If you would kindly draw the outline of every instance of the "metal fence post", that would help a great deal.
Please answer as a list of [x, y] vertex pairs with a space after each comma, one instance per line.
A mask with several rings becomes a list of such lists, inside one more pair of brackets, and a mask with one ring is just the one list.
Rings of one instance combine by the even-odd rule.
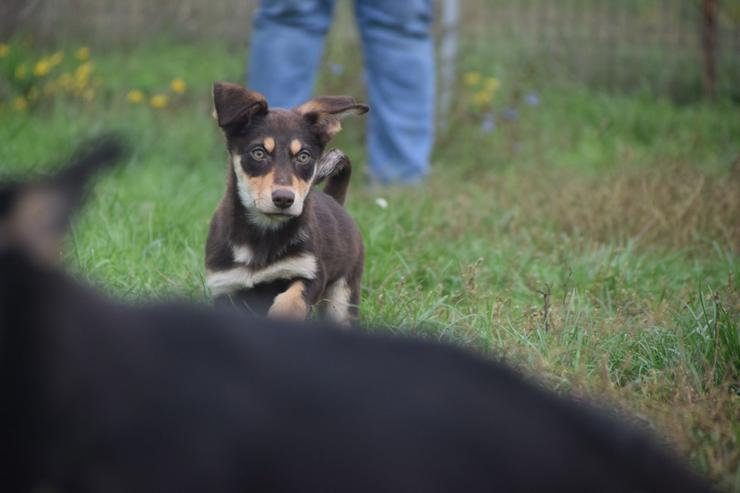
[[457, 74], [458, 35], [460, 14], [459, 5], [459, 0], [442, 0], [441, 21], [441, 37], [439, 55], [440, 81], [439, 114], [442, 128], [446, 127], [455, 89]]

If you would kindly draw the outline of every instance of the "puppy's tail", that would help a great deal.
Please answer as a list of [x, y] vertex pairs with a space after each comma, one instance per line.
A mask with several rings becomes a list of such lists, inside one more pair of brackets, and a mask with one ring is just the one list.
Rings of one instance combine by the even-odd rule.
[[332, 149], [323, 155], [318, 164], [315, 182], [318, 183], [326, 179], [326, 183], [323, 190], [326, 194], [335, 199], [340, 205], [344, 205], [351, 177], [351, 161], [343, 152], [337, 149]]

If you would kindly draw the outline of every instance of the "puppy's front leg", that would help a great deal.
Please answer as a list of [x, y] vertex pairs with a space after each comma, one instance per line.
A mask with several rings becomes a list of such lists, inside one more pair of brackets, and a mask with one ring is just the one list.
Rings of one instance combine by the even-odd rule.
[[292, 282], [288, 289], [276, 296], [273, 303], [268, 312], [268, 317], [305, 320], [310, 312], [310, 306], [306, 299], [306, 281], [302, 279]]

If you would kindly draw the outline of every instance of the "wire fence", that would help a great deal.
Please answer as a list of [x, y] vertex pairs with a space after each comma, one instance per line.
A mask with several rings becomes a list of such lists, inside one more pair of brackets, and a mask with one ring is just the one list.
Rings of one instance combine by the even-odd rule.
[[[688, 99], [703, 95], [710, 96], [716, 93], [732, 96], [740, 102], [740, 0], [478, 0], [474, 7], [469, 0], [465, 3], [463, 25], [470, 27], [465, 34], [469, 51], [484, 46], [499, 46], [497, 57], [516, 57], [521, 65], [527, 64], [556, 78], [564, 77], [585, 83], [620, 90], [648, 89], [679, 99]], [[710, 20], [706, 15], [707, 4], [711, 4], [714, 9]], [[710, 80], [706, 80], [708, 69], [713, 71]]]
[[[648, 89], [679, 100], [719, 94], [740, 101], [740, 0], [459, 0], [437, 0], [439, 14], [449, 11], [450, 4], [459, 4], [459, 23], [451, 25], [438, 16], [437, 36], [441, 40], [454, 28], [459, 38], [459, 56], [443, 55], [443, 61], [489, 54], [492, 63], [521, 67], [559, 80], [566, 79], [613, 90]], [[248, 39], [251, 14], [259, 0], [127, 0], [3, 0], [0, 4], [0, 37], [6, 38], [20, 32], [31, 33], [42, 42], [81, 38], [92, 44], [135, 43], [166, 33], [179, 39], [220, 39], [244, 45]]]

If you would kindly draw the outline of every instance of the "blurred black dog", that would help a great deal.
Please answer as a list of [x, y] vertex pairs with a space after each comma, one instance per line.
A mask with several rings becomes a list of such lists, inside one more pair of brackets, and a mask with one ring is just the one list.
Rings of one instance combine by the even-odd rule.
[[388, 338], [305, 324], [253, 319], [181, 305], [129, 307], [104, 299], [55, 268], [62, 233], [91, 173], [121, 154], [120, 146], [109, 139], [89, 147], [65, 171], [46, 181], [3, 186], [0, 192], [0, 483], [1, 491], [118, 492], [240, 492], [249, 491], [320, 492], [597, 491], [692, 492], [709, 491], [702, 483], [642, 433], [591, 410], [538, 389], [504, 367], [450, 347], [426, 342]]

